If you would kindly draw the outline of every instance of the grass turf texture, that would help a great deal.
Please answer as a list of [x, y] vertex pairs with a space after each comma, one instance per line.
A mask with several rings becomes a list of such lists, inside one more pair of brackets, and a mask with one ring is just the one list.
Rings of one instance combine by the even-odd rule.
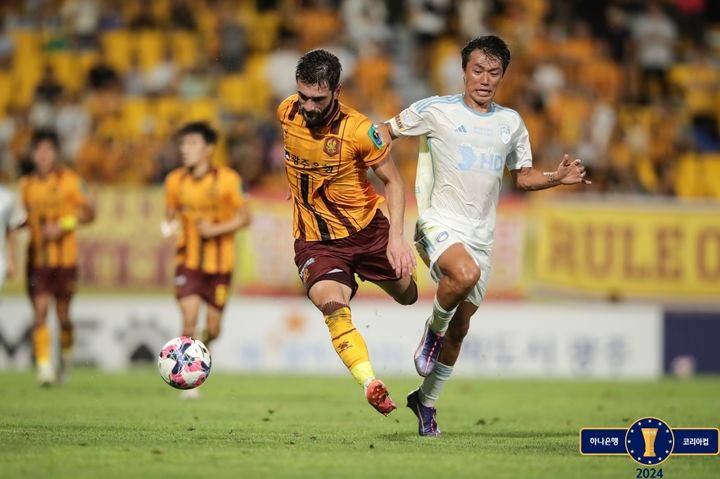
[[[165, 385], [152, 368], [120, 374], [104, 374], [91, 370], [75, 370], [66, 386], [46, 390], [36, 386], [33, 373], [0, 372], [0, 476], [5, 479], [22, 477], [85, 478], [203, 477], [254, 478], [423, 478], [483, 478], [635, 478], [639, 466], [628, 457], [582, 457], [577, 450], [580, 427], [623, 427], [641, 416], [657, 416], [675, 427], [719, 427], [718, 398], [720, 378], [700, 378], [686, 381], [624, 382], [488, 380], [453, 379], [448, 385], [440, 405], [438, 420], [444, 435], [438, 439], [418, 437], [416, 417], [404, 406], [406, 393], [418, 384], [417, 380], [385, 378], [399, 409], [384, 419], [363, 400], [360, 390], [349, 377], [251, 376], [213, 375], [201, 389], [201, 401], [180, 401], [179, 392]], [[675, 457], [660, 465], [665, 478], [720, 478], [720, 456]]]

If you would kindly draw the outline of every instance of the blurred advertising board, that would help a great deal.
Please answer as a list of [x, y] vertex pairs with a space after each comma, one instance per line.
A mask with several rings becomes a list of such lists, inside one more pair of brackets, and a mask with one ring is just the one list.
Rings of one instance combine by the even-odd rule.
[[[100, 293], [172, 293], [174, 262], [174, 241], [162, 238], [159, 225], [164, 215], [164, 200], [162, 187], [108, 187], [94, 192], [97, 212], [95, 222], [79, 229], [79, 290]], [[238, 256], [233, 282], [233, 292], [247, 294], [302, 294], [302, 288], [293, 259], [292, 216], [291, 202], [282, 198], [251, 194], [252, 223], [248, 229], [238, 233], [236, 240]], [[525, 231], [525, 202], [512, 200], [501, 203], [500, 208], [489, 297], [500, 298], [516, 298], [521, 296], [523, 288], [522, 275], [523, 250]], [[435, 290], [427, 269], [418, 258], [418, 279], [422, 297], [431, 297]], [[406, 213], [405, 236], [411, 241], [417, 212], [414, 203], [410, 201]], [[20, 292], [24, 287], [24, 277], [20, 273], [5, 287], [11, 292]], [[25, 265], [24, 255], [27, 233], [20, 232], [17, 265]], [[362, 295], [384, 295], [380, 289], [371, 284], [361, 284]]]
[[[458, 375], [476, 377], [595, 378], [656, 378], [662, 374], [662, 310], [658, 306], [596, 303], [523, 303], [515, 301], [493, 301], [482, 305], [474, 318], [454, 373]], [[222, 334], [212, 348], [214, 369], [222, 371], [347, 374], [333, 347], [320, 312], [305, 298], [240, 296], [231, 299], [224, 317]], [[156, 296], [81, 295], [73, 303], [72, 316], [76, 326], [75, 362], [105, 370], [122, 370], [137, 363], [154, 364], [159, 350], [166, 341], [181, 332], [180, 310], [170, 295]], [[377, 373], [416, 376], [412, 358], [433, 303], [427, 299], [410, 306], [401, 306], [392, 301], [365, 298], [353, 301], [353, 323], [364, 335]], [[26, 369], [32, 366], [31, 328], [32, 324], [30, 305], [25, 296], [13, 296], [0, 303], [0, 369]], [[56, 337], [57, 321], [48, 322]]]
[[532, 248], [534, 259], [534, 291], [551, 291], [572, 294], [587, 294], [612, 300], [629, 299], [648, 299], [666, 302], [683, 301], [720, 302], [720, 209], [718, 203], [697, 203], [674, 201], [640, 201], [636, 198], [629, 198], [623, 201], [594, 201], [564, 197], [558, 201], [533, 202], [532, 208], [536, 228]]

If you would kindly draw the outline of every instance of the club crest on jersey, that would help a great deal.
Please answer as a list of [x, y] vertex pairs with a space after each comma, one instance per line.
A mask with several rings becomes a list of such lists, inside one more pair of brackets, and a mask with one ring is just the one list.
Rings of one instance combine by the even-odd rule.
[[501, 141], [505, 144], [506, 144], [510, 141], [511, 135], [509, 126], [505, 125], [501, 125], [500, 128], [500, 135]]
[[372, 125], [368, 131], [368, 135], [371, 139], [377, 148], [380, 149], [383, 147], [383, 141], [375, 125]]
[[331, 157], [336, 155], [340, 151], [341, 140], [335, 137], [330, 137], [325, 139], [323, 150], [327, 155]]

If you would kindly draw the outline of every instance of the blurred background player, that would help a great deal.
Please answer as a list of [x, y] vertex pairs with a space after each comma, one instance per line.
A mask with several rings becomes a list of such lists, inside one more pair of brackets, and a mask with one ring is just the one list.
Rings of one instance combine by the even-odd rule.
[[16, 199], [14, 193], [3, 185], [0, 185], [0, 229], [3, 229], [0, 233], [0, 293], [7, 277], [12, 278], [16, 272], [15, 261], [15, 230], [24, 220], [19, 211]]
[[[380, 413], [387, 415], [396, 408], [383, 382], [375, 377], [365, 341], [353, 325], [349, 303], [358, 287], [355, 277], [375, 283], [402, 305], [413, 304], [417, 298], [417, 288], [412, 274], [415, 266], [414, 255], [403, 237], [404, 187], [400, 175], [375, 127], [367, 117], [339, 102], [341, 66], [339, 59], [327, 50], [318, 49], [306, 53], [296, 64], [297, 93], [282, 101], [276, 113], [283, 130], [286, 171], [294, 204], [295, 261], [307, 295], [324, 316], [336, 351], [355, 379], [364, 389], [367, 400]], [[370, 166], [384, 185], [390, 217], [389, 221], [378, 208], [384, 197], [377, 194], [367, 179], [367, 170]]]
[[[33, 343], [39, 382], [43, 385], [51, 385], [58, 379], [64, 380], [71, 358], [71, 350], [73, 342], [73, 327], [70, 317], [70, 303], [76, 287], [78, 250], [75, 231], [78, 226], [94, 220], [94, 208], [89, 199], [83, 180], [74, 172], [60, 163], [60, 144], [57, 134], [50, 130], [39, 130], [33, 133], [31, 148], [34, 171], [21, 178], [20, 187], [22, 201], [27, 213], [26, 225], [30, 231], [27, 256], [27, 289], [31, 299], [34, 317]], [[47, 319], [51, 298], [55, 299], [55, 309], [60, 325], [60, 342], [61, 352], [58, 372], [54, 368], [51, 358], [51, 342]]]
[[[250, 223], [249, 209], [243, 195], [241, 178], [235, 171], [225, 166], [215, 165], [212, 160], [219, 134], [206, 122], [192, 122], [182, 127], [177, 134], [183, 166], [172, 171], [165, 180], [166, 218], [161, 225], [163, 233], [167, 238], [178, 232], [176, 258], [175, 289], [183, 319], [182, 334], [195, 337], [201, 302], [206, 304], [206, 327], [199, 337], [208, 347], [220, 334], [222, 313], [228, 299], [232, 273], [235, 263], [235, 233]], [[186, 397], [197, 395], [197, 390], [187, 390]]]
[[426, 136], [426, 147], [421, 148], [416, 184], [420, 214], [416, 229], [416, 243], [438, 286], [433, 304], [433, 312], [426, 324], [425, 332], [415, 356], [415, 366], [420, 375], [426, 377], [419, 389], [410, 393], [407, 404], [418, 417], [420, 435], [439, 436], [434, 404], [451, 374], [471, 319], [484, 297], [487, 285], [498, 201], [504, 166], [510, 171], [514, 185], [523, 190], [537, 190], [586, 182], [585, 171], [580, 160], [571, 161], [566, 153], [556, 171], [544, 172], [532, 167], [532, 157], [528, 131], [518, 113], [495, 103], [493, 99], [510, 61], [510, 52], [504, 41], [495, 35], [473, 38], [462, 50], [464, 93], [420, 100], [384, 124], [381, 129], [387, 141], [400, 136]]

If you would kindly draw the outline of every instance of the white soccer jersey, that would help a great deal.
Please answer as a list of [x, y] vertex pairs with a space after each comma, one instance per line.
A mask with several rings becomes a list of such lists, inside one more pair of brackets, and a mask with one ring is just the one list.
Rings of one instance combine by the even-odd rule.
[[8, 229], [18, 227], [24, 219], [22, 214], [17, 208], [14, 194], [5, 187], [0, 186], [0, 287], [2, 286], [5, 276], [7, 267], [6, 248], [6, 234]]
[[504, 167], [513, 170], [532, 166], [532, 157], [527, 128], [516, 111], [493, 104], [489, 113], [479, 113], [472, 110], [464, 103], [462, 94], [439, 97], [435, 96], [418, 101], [388, 121], [395, 136], [426, 136], [432, 164], [432, 172], [434, 180], [429, 198], [429, 208], [440, 214], [448, 224], [468, 233], [470, 246], [483, 249], [491, 247], [496, 221], [496, 211], [501, 185]]

